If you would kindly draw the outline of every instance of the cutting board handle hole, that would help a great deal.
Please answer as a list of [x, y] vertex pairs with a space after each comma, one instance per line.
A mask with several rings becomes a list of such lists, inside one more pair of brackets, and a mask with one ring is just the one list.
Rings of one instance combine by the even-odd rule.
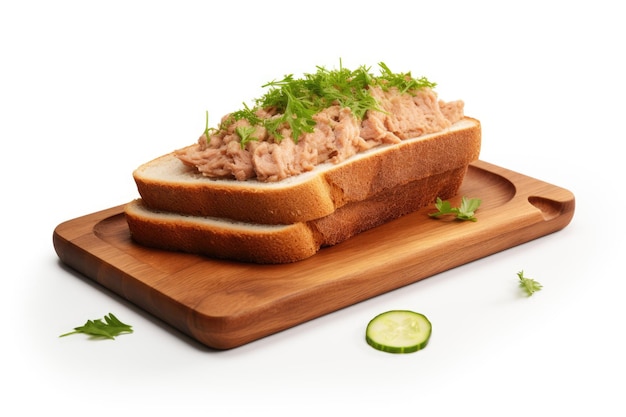
[[528, 200], [532, 205], [540, 210], [544, 219], [547, 221], [551, 220], [560, 216], [563, 212], [565, 208], [563, 203], [558, 201], [553, 200], [543, 197], [534, 196], [530, 196]]

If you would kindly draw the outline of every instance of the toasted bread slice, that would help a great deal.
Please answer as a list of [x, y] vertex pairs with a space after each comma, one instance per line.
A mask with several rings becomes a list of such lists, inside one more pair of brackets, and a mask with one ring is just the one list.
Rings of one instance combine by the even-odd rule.
[[446, 199], [456, 195], [468, 167], [463, 166], [388, 189], [360, 201], [347, 203], [329, 215], [313, 220], [283, 225], [254, 224], [211, 217], [192, 216], [149, 209], [140, 198], [127, 205], [125, 211], [132, 237], [137, 243], [154, 248], [192, 253], [216, 258], [264, 264], [289, 263], [311, 257], [324, 247], [336, 245], [357, 234], [419, 209], [435, 201], [437, 197]]
[[466, 169], [470, 162], [478, 159], [481, 143], [481, 126], [478, 120], [466, 117], [443, 131], [405, 140], [397, 144], [380, 146], [358, 154], [338, 164], [326, 163], [317, 166], [311, 171], [277, 182], [267, 183], [254, 180], [241, 181], [209, 179], [183, 163], [172, 153], [148, 162], [134, 171], [133, 176], [144, 205], [153, 210], [195, 216], [220, 218], [255, 224], [285, 224], [304, 223], [333, 214], [336, 210], [348, 204], [367, 200], [386, 191], [410, 183], [448, 172]]

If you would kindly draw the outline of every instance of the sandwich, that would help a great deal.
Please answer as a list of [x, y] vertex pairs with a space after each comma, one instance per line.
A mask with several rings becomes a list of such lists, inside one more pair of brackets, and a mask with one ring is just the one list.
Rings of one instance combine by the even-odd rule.
[[267, 93], [241, 109], [225, 115], [216, 128], [210, 128], [207, 115], [205, 130], [197, 141], [139, 166], [132, 174], [140, 197], [126, 205], [125, 212], [132, 239], [142, 245], [165, 250], [186, 252], [226, 260], [264, 264], [291, 263], [313, 256], [320, 250], [336, 245], [358, 234], [429, 205], [438, 198], [447, 199], [456, 195], [470, 163], [478, 159], [481, 145], [481, 126], [478, 120], [465, 115], [463, 100], [445, 102], [437, 97], [434, 84], [424, 77], [415, 79], [410, 72], [394, 73], [381, 62], [379, 75], [372, 74], [368, 68], [326, 70], [323, 66], [299, 79], [289, 75], [266, 84]]

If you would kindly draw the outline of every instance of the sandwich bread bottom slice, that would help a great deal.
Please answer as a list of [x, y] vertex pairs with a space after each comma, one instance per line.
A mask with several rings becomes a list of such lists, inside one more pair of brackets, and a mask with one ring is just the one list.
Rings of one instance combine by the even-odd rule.
[[313, 220], [283, 225], [273, 225], [249, 223], [220, 218], [187, 215], [151, 209], [139, 198], [126, 205], [125, 213], [132, 239], [139, 244], [158, 249], [190, 253], [215, 258], [262, 264], [276, 264], [296, 262], [311, 257], [324, 248], [336, 245], [360, 233], [415, 211], [433, 203], [437, 198], [448, 199], [456, 195], [467, 170], [467, 164], [450, 170], [391, 188], [363, 200], [346, 204], [328, 215]]

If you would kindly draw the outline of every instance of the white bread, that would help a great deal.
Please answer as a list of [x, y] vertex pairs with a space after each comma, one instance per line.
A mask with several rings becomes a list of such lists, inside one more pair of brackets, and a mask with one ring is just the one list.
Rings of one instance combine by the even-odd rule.
[[399, 144], [379, 147], [357, 155], [337, 165], [323, 164], [311, 171], [276, 183], [264, 183], [256, 181], [214, 180], [204, 177], [185, 166], [173, 155], [166, 155], [141, 166], [133, 174], [142, 198], [128, 204], [125, 211], [131, 234], [135, 241], [149, 247], [200, 254], [216, 258], [264, 264], [293, 262], [310, 257], [322, 248], [337, 244], [357, 234], [414, 211], [434, 202], [437, 197], [447, 199], [456, 195], [470, 163], [478, 159], [481, 142], [480, 121], [466, 117], [444, 131], [403, 141]]
[[[344, 206], [373, 199], [396, 188], [448, 173], [457, 173], [465, 170], [470, 163], [478, 158], [481, 144], [481, 129], [479, 120], [466, 117], [441, 132], [424, 135], [417, 138], [404, 140], [398, 144], [380, 146], [358, 154], [338, 164], [326, 163], [319, 165], [313, 170], [278, 182], [266, 183], [254, 180], [242, 181], [209, 179], [181, 162], [173, 153], [161, 157], [142, 165], [132, 173], [144, 206], [156, 212], [168, 212], [184, 215], [225, 219], [255, 224], [302, 224], [331, 215]], [[432, 192], [427, 195], [427, 204], [442, 196]], [[463, 180], [462, 176], [455, 179], [457, 188]], [[157, 221], [153, 214], [150, 219]], [[137, 210], [130, 213], [138, 215]]]
[[468, 167], [463, 166], [407, 183], [387, 190], [361, 201], [348, 203], [329, 215], [313, 220], [283, 225], [253, 224], [211, 217], [192, 216], [149, 209], [140, 198], [126, 205], [125, 212], [131, 235], [136, 242], [145, 246], [166, 250], [179, 251], [203, 255], [215, 258], [265, 264], [290, 263], [310, 257], [324, 247], [335, 245], [357, 234], [419, 209], [433, 202], [438, 196], [447, 199], [455, 196]]

